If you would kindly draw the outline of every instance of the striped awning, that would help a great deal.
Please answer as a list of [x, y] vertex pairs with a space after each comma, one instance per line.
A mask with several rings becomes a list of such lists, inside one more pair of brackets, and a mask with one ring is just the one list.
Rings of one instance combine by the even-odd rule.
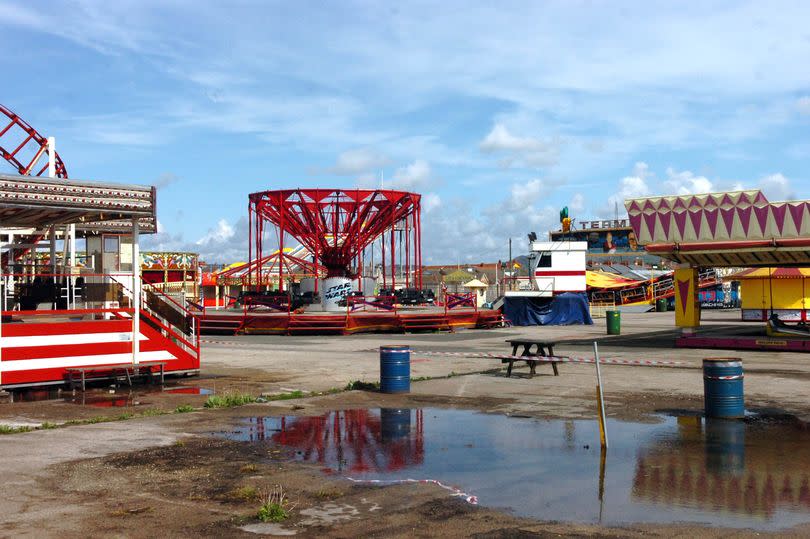
[[794, 267], [810, 266], [810, 200], [798, 201], [770, 202], [760, 190], [753, 190], [677, 196], [659, 196], [625, 200], [631, 226], [640, 244], [644, 244], [648, 253], [681, 264], [688, 264], [694, 267]]
[[766, 279], [770, 278], [777, 279], [791, 279], [810, 278], [810, 268], [788, 267], [765, 267], [761, 268], [751, 268], [745, 269], [730, 275], [725, 278], [726, 281], [753, 279]]
[[608, 289], [625, 287], [629, 285], [638, 284], [644, 281], [638, 281], [625, 278], [611, 273], [599, 271], [586, 271], [586, 283], [588, 288], [603, 289]]

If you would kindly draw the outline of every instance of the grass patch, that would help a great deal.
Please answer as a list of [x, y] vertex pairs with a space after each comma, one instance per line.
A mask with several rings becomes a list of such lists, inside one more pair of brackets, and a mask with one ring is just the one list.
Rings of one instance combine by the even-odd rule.
[[247, 464], [243, 465], [240, 469], [240, 472], [245, 474], [250, 473], [254, 473], [258, 470], [256, 465], [251, 463], [252, 464]]
[[368, 382], [358, 380], [349, 382], [345, 388], [345, 390], [351, 391], [352, 390], [361, 390], [370, 391], [379, 389], [379, 382]]
[[300, 390], [296, 390], [291, 392], [265, 396], [264, 398], [268, 401], [287, 400], [302, 398], [307, 396], [307, 394]]
[[40, 426], [39, 428], [45, 430], [54, 429], [60, 426], [55, 423], [47, 422], [43, 422]]
[[184, 440], [177, 439], [173, 444], [173, 446], [178, 447], [184, 447], [186, 444]]
[[234, 489], [229, 493], [229, 497], [233, 499], [247, 502], [251, 502], [259, 499], [260, 495], [259, 491], [255, 487], [251, 486], [243, 486]]
[[314, 496], [318, 499], [323, 500], [331, 500], [340, 497], [345, 493], [335, 488], [322, 488], [316, 492]]
[[256, 400], [253, 396], [237, 392], [220, 395], [212, 395], [208, 397], [204, 404], [204, 407], [209, 408], [225, 408], [239, 406], [252, 403]]
[[194, 411], [194, 407], [188, 404], [184, 404], [176, 407], [174, 411], [176, 412], [174, 413], [187, 413], [192, 412]]
[[134, 414], [129, 412], [125, 412], [120, 414], [120, 415], [116, 417], [116, 420], [121, 421], [130, 419], [134, 417]]
[[142, 411], [136, 414], [137, 416], [142, 417], [151, 417], [165, 415], [171, 412], [162, 409], [154, 408], [150, 408]]
[[0, 425], [0, 435], [11, 434], [33, 431], [32, 427], [26, 426], [18, 426]]

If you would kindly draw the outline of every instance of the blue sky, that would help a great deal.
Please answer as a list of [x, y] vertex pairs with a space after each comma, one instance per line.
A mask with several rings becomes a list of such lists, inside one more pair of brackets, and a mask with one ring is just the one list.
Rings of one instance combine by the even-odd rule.
[[350, 187], [384, 184], [424, 194], [424, 260], [432, 264], [504, 259], [509, 236], [522, 246], [528, 231], [544, 232], [555, 225], [560, 206], [568, 205], [577, 218], [612, 217], [614, 202], [632, 196], [762, 187], [771, 199], [810, 198], [810, 4], [803, 2], [601, 2], [597, 1], [457, 2], [270, 2], [128, 1], [19, 2], [0, 0], [0, 72], [4, 73], [0, 101], [46, 135], [55, 136], [71, 177], [158, 185], [160, 233], [148, 241], [149, 247], [198, 250], [209, 262], [243, 259], [245, 250], [247, 194], [253, 191], [301, 186]]

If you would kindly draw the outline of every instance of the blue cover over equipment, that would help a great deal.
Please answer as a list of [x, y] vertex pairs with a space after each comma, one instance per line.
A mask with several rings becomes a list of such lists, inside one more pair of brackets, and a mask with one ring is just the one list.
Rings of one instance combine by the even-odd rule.
[[504, 298], [503, 314], [505, 318], [515, 326], [548, 325], [568, 325], [581, 324], [592, 325], [593, 321], [590, 315], [587, 294], [583, 293], [562, 293], [551, 298], [523, 297], [508, 296]]

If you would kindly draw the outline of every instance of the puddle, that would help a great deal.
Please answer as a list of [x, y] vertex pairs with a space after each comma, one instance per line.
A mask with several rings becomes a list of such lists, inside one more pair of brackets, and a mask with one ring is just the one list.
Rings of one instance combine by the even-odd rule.
[[212, 395], [216, 392], [212, 389], [200, 387], [184, 387], [179, 387], [167, 388], [163, 391], [166, 393], [176, 394], [197, 395]]
[[32, 402], [59, 401], [81, 405], [99, 407], [124, 407], [142, 405], [141, 398], [162, 393], [192, 395], [211, 395], [215, 393], [214, 389], [192, 386], [174, 386], [158, 387], [152, 386], [142, 388], [136, 387], [132, 389], [127, 387], [115, 389], [103, 388], [91, 388], [84, 392], [78, 391], [64, 390], [60, 388], [41, 388], [11, 391], [11, 402]]
[[273, 443], [286, 448], [293, 459], [320, 465], [324, 472], [367, 480], [433, 479], [475, 495], [481, 505], [508, 509], [516, 514], [546, 520], [607, 524], [688, 522], [719, 526], [773, 530], [810, 522], [810, 431], [799, 423], [757, 420], [736, 421], [706, 420], [698, 416], [659, 416], [660, 423], [636, 423], [608, 420], [608, 430], [611, 446], [603, 461], [600, 454], [598, 424], [591, 420], [541, 420], [445, 409], [364, 409], [336, 411], [313, 417], [252, 417], [232, 432], [219, 434], [230, 439]]

